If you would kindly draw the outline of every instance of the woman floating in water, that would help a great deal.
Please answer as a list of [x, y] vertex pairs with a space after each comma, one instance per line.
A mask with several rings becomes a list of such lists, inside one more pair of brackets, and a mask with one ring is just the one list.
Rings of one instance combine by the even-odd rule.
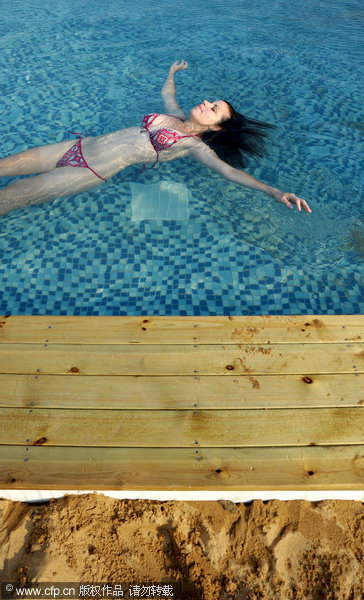
[[70, 140], [27, 150], [0, 160], [0, 176], [15, 176], [39, 174], [32, 178], [20, 179], [0, 191], [0, 214], [5, 214], [15, 209], [33, 204], [38, 204], [85, 191], [98, 186], [129, 165], [169, 161], [188, 155], [233, 182], [264, 193], [290, 208], [296, 205], [297, 209], [311, 212], [305, 200], [299, 198], [292, 193], [284, 193], [259, 181], [242, 170], [244, 166], [244, 154], [263, 156], [265, 130], [273, 126], [247, 118], [237, 113], [227, 101], [219, 100], [212, 102], [205, 100], [190, 111], [189, 117], [182, 111], [175, 99], [174, 73], [188, 67], [187, 61], [173, 63], [161, 92], [167, 114], [154, 113], [144, 117], [141, 127], [131, 127], [95, 137], [82, 137], [80, 133], [76, 142]]

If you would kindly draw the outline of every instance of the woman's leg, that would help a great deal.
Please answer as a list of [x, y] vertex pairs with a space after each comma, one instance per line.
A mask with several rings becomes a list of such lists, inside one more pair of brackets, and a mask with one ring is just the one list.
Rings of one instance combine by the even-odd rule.
[[24, 207], [33, 204], [37, 204], [53, 200], [57, 198], [68, 196], [83, 192], [95, 187], [99, 187], [102, 183], [89, 169], [78, 167], [60, 167], [46, 173], [32, 177], [18, 180], [6, 187], [0, 190], [0, 215], [4, 215], [15, 209]]
[[55, 168], [57, 162], [69, 149], [76, 140], [68, 140], [62, 142], [34, 148], [0, 159], [0, 177], [26, 175], [38, 173], [43, 173]]

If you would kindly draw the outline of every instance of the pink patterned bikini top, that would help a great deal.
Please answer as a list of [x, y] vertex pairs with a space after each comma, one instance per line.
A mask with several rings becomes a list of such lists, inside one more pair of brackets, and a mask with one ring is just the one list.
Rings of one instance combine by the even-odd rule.
[[[151, 143], [157, 155], [156, 160], [151, 168], [153, 168], [159, 159], [159, 152], [172, 146], [181, 139], [185, 138], [198, 136], [199, 134], [182, 135], [169, 128], [162, 128], [155, 131], [150, 131], [150, 127], [154, 121], [159, 115], [159, 113], [152, 113], [152, 114], [144, 116], [141, 127], [148, 132]], [[180, 118], [173, 115], [165, 115], [177, 118]], [[147, 167], [144, 165], [142, 170]]]

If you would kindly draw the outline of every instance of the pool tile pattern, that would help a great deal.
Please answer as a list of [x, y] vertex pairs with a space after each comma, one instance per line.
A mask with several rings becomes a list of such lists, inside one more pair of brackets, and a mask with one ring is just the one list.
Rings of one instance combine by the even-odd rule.
[[[194, 3], [185, 0], [182, 19], [179, 3], [128, 2], [121, 8], [119, 0], [112, 0], [101, 10], [98, 0], [58, 1], [56, 12], [50, 3], [33, 0], [13, 4], [0, 21], [0, 45], [2, 129], [1, 156], [69, 138], [69, 130], [95, 135], [140, 123], [142, 115], [163, 109], [159, 93], [169, 65], [180, 56], [189, 60], [189, 70], [176, 76], [178, 99], [184, 108], [195, 105], [201, 98], [228, 97], [241, 112], [279, 125], [271, 139], [267, 158], [248, 162], [247, 171], [258, 179], [307, 199], [313, 211], [311, 215], [290, 211], [260, 194], [236, 186], [188, 159], [162, 164], [139, 175], [140, 166], [130, 167], [96, 190], [45, 205], [27, 207], [0, 218], [0, 314], [136, 315], [141, 314], [201, 315], [228, 314], [353, 314], [363, 312], [363, 257], [362, 174], [359, 167], [363, 153], [362, 125], [359, 116], [362, 106], [362, 89], [357, 73], [363, 58], [361, 28], [355, 3], [345, 2], [335, 7], [335, 19], [330, 5], [307, 0], [299, 12], [286, 0], [278, 5], [267, 0], [231, 1], [229, 12], [222, 0], [203, 6], [203, 17], [196, 28]], [[168, 179], [185, 184], [191, 192], [189, 221], [131, 221], [130, 182], [156, 183]], [[156, 23], [168, 22], [161, 47], [154, 28], [140, 27], [140, 14]], [[214, 62], [208, 58], [201, 41], [214, 39]], [[2, 178], [1, 187], [12, 181]]]

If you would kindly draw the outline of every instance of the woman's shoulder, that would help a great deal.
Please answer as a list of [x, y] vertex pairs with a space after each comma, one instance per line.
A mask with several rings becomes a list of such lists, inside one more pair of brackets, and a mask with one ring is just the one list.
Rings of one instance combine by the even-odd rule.
[[172, 114], [160, 113], [155, 112], [145, 115], [143, 118], [143, 123], [147, 125], [152, 125], [150, 124], [159, 125], [166, 124], [167, 122], [171, 123], [171, 119], [176, 120], [175, 123], [183, 122], [184, 120], [183, 118], [177, 115]]

